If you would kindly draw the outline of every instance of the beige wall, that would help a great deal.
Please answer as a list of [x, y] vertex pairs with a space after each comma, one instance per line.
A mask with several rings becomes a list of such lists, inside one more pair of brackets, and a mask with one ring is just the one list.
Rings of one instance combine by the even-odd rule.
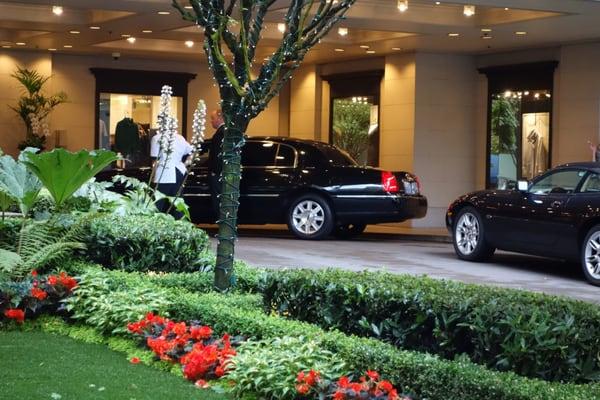
[[319, 70], [319, 66], [314, 65], [302, 65], [295, 73], [291, 81], [290, 98], [290, 127], [289, 132], [291, 137], [306, 139], [315, 139], [319, 140], [321, 137], [321, 111], [322, 81]]

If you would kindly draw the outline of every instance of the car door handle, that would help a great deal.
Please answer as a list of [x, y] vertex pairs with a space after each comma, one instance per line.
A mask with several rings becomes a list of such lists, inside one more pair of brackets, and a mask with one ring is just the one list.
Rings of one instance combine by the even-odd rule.
[[562, 206], [562, 202], [560, 201], [553, 201], [551, 204], [551, 205], [553, 208], [557, 208]]

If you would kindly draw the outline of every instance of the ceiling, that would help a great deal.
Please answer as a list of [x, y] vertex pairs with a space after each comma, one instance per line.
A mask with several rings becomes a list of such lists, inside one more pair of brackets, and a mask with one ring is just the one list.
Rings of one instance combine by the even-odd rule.
[[[472, 0], [467, 3], [455, 1], [408, 0], [408, 10], [402, 13], [398, 10], [396, 0], [357, 0], [340, 27], [348, 29], [348, 34], [342, 37], [335, 28], [309, 55], [307, 62], [327, 62], [377, 56], [391, 53], [416, 50], [468, 54], [480, 54], [502, 51], [555, 46], [566, 43], [600, 40], [600, 2], [589, 0]], [[0, 1], [0, 48], [24, 49], [64, 53], [102, 55], [109, 57], [116, 51], [123, 57], [147, 57], [185, 60], [195, 58], [202, 53], [201, 44], [203, 37], [201, 29], [186, 21], [169, 5], [171, 0], [28, 0]], [[264, 58], [273, 52], [282, 36], [277, 24], [282, 22], [288, 0], [278, 0], [266, 18], [267, 22], [257, 57]], [[463, 14], [464, 5], [475, 5], [475, 15], [468, 17]], [[64, 11], [60, 16], [52, 14], [52, 4], [62, 6]], [[124, 35], [134, 37], [136, 42], [130, 43]], [[185, 41], [194, 41], [193, 47], [186, 46]]]

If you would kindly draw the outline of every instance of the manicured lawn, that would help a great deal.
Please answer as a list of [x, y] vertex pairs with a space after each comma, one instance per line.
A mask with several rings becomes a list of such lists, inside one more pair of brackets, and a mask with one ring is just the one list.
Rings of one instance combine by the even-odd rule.
[[0, 399], [14, 400], [19, 399], [27, 400], [48, 399], [60, 400], [109, 399], [113, 400], [198, 399], [208, 400], [227, 399], [224, 395], [198, 389], [182, 378], [141, 364], [131, 364], [124, 355], [113, 351], [102, 345], [84, 343], [67, 337], [40, 332], [0, 332]]

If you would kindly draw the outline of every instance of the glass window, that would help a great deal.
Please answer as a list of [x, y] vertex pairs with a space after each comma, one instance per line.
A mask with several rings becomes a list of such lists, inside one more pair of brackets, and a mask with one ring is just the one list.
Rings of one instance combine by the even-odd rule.
[[276, 158], [276, 166], [283, 167], [293, 167], [295, 164], [295, 160], [296, 156], [294, 148], [288, 145], [280, 144], [278, 150]]
[[[126, 161], [128, 167], [150, 165], [149, 149], [151, 137], [157, 132], [157, 117], [160, 106], [160, 96], [152, 96], [129, 94], [101, 93], [99, 105], [99, 135], [98, 142], [100, 148], [112, 150], [122, 154]], [[177, 116], [180, 125], [182, 124], [183, 112], [183, 99], [179, 97], [172, 97], [172, 112]]]
[[346, 151], [358, 164], [376, 166], [378, 165], [379, 142], [379, 126], [378, 119], [379, 107], [375, 102], [375, 96], [352, 96], [354, 97], [337, 98], [333, 100], [332, 121], [332, 144]]
[[333, 146], [323, 145], [319, 149], [323, 154], [328, 162], [332, 165], [337, 166], [348, 166], [357, 165], [356, 161], [346, 152]]
[[586, 193], [599, 193], [600, 191], [600, 177], [598, 174], [592, 173], [588, 175], [588, 176], [585, 180], [580, 191]]
[[536, 182], [530, 187], [529, 192], [535, 194], [540, 194], [542, 195], [552, 193], [573, 193], [586, 173], [585, 171], [575, 170], [564, 170], [552, 173], [544, 177]]
[[266, 142], [248, 141], [244, 146], [242, 150], [242, 165], [246, 167], [256, 167], [275, 166], [275, 157], [277, 152], [278, 146], [276, 143], [270, 142]]
[[502, 93], [497, 93], [492, 95], [491, 105], [489, 155], [489, 184], [491, 188], [508, 189], [514, 187], [519, 179], [531, 179], [547, 170], [550, 165], [550, 157], [551, 95], [549, 90], [535, 90], [513, 91], [508, 90]]

